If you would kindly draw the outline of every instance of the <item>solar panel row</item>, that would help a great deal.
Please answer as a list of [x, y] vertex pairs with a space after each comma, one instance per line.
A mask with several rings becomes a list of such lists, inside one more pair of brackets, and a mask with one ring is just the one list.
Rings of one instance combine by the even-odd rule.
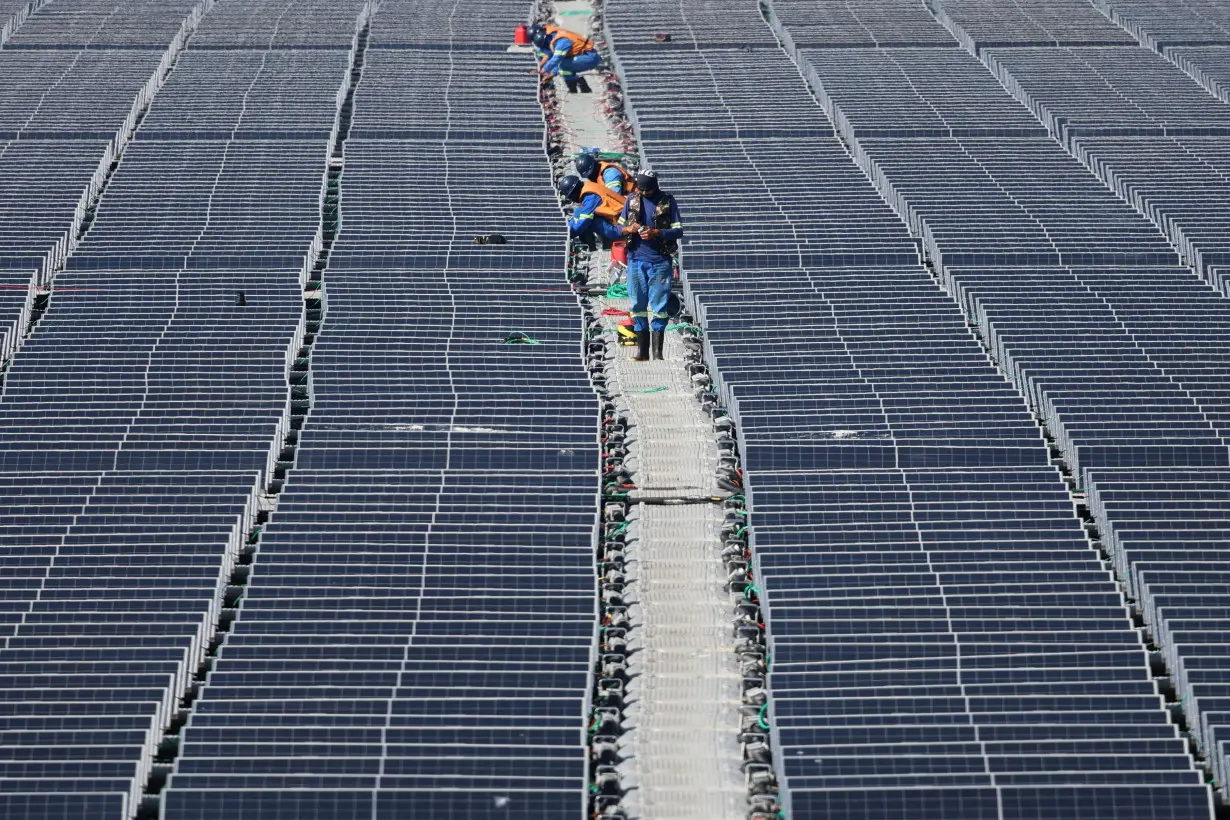
[[[115, 130], [154, 96], [137, 138], [127, 146], [80, 244], [66, 246], [45, 315], [7, 369], [0, 409], [0, 468], [9, 486], [0, 536], [10, 546], [6, 641], [0, 655], [6, 737], [0, 815], [26, 818], [125, 817], [137, 810], [161, 736], [200, 667], [217, 625], [236, 561], [256, 520], [257, 502], [291, 423], [287, 375], [305, 328], [301, 283], [318, 250], [326, 160], [349, 68], [345, 53], [306, 64], [283, 51], [217, 51], [180, 54], [164, 86], [148, 81], [193, 9], [183, 3], [142, 0], [118, 5], [56, 2], [33, 14], [0, 53], [25, 84], [5, 101], [16, 132], [4, 153], [24, 169], [4, 184], [25, 186], [15, 205], [49, 212], [31, 224], [49, 238], [72, 218], [100, 155], [112, 149]], [[218, 4], [199, 26], [216, 34], [209, 21], [227, 16], [227, 4]], [[290, 8], [280, 4], [272, 17], [290, 17]], [[13, 241], [27, 247], [29, 232]]]
[[[1083, 534], [1069, 496], [1018, 394], [988, 362], [957, 308], [920, 265], [909, 235], [858, 169], [785, 56], [776, 47], [729, 48], [698, 21], [739, 21], [754, 4], [620, 4], [607, 16], [644, 152], [679, 198], [688, 223], [687, 287], [702, 320], [720, 390], [738, 418], [758, 573], [773, 651], [771, 717], [790, 816], [848, 818], [1209, 817], [1209, 795], [1167, 716], [1116, 585]], [[933, 43], [939, 36], [903, 30], [897, 15], [884, 33], [875, 28], [886, 16], [842, 3], [791, 4], [794, 19], [839, 21], [819, 32], [807, 26], [798, 41], [820, 40], [816, 60], [846, 66], [858, 112], [845, 117], [831, 98], [824, 101], [858, 153], [869, 143], [915, 145], [916, 166], [935, 161], [931, 146], [966, 145], [965, 135], [987, 148], [978, 161], [997, 168], [994, 146], [1052, 144], [1033, 117], [1007, 99], [986, 118], [966, 111], [979, 86], [999, 88], [977, 62], [953, 48], [897, 49], [950, 91], [939, 110], [891, 93], [902, 72], [875, 53], [838, 48], [843, 31], [855, 42]], [[981, 259], [1020, 255], [1175, 262], [1175, 254], [1152, 227], [1118, 226], [1135, 215], [1094, 180], [1076, 192], [1098, 206], [1064, 236], [1060, 216], [1008, 205], [1005, 229], [953, 227], [926, 245]], [[621, 19], [660, 17], [690, 49], [621, 47], [621, 38], [645, 43], [646, 33]], [[957, 197], [974, 214], [1000, 215], [1006, 195]], [[724, 195], [709, 198], [688, 183], [720, 178]], [[1026, 223], [1036, 227], [1027, 241], [996, 241]], [[938, 204], [947, 196], [941, 165], [929, 189]], [[1000, 174], [1022, 196], [1029, 181], [1005, 169]], [[853, 143], [860, 127], [894, 136]], [[907, 139], [914, 124], [928, 139]]]
[[[1216, 287], [1225, 287], [1216, 272], [1230, 261], [1230, 248], [1225, 237], [1230, 215], [1224, 204], [1230, 185], [1230, 107], [1207, 92], [1220, 89], [1215, 81], [1202, 87], [1161, 56], [1131, 45], [1119, 48], [1077, 46], [997, 48], [979, 40], [976, 28], [962, 28], [969, 20], [958, 15], [947, 19], [955, 34], [964, 41], [974, 41], [980, 59], [1014, 97], [1024, 103], [1065, 147], [1126, 201], [1156, 224], [1190, 263]], [[976, 116], [991, 116], [992, 97], [1007, 101], [1002, 95], [980, 91]], [[1061, 30], [1072, 21], [1070, 12], [1056, 6], [1057, 19], [1050, 30]], [[944, 87], [924, 84], [920, 96], [946, 98]], [[903, 69], [913, 81], [923, 71]]]
[[[1166, 259], [1144, 220], [1124, 207], [1053, 141], [1036, 139], [987, 140], [958, 130], [971, 112], [1003, 110], [1007, 95], [984, 83], [964, 83], [953, 135], [881, 138], [874, 130], [882, 120], [855, 92], [860, 83], [878, 83], [881, 105], [926, 107], [946, 125], [953, 96], [917, 50], [885, 49], [877, 54], [853, 50], [842, 71], [826, 52], [799, 51], [800, 64], [845, 135], [861, 165], [925, 242], [946, 289], [956, 298], [997, 361], [1052, 432], [1065, 460], [1094, 499], [1090, 506], [1111, 547], [1115, 565], [1167, 655], [1175, 685], [1218, 783], [1226, 775], [1218, 731], [1224, 734], [1225, 716], [1215, 705], [1197, 713], [1193, 693], [1216, 694], [1226, 679], [1217, 662], [1223, 643], [1214, 626], [1207, 643], [1175, 638], [1165, 628], [1170, 607], [1187, 603], [1188, 627], [1205, 595], [1214, 607], [1224, 582], [1208, 565], [1223, 556], [1200, 543], [1178, 543], [1214, 495], [1228, 456], [1224, 433], [1227, 387], [1219, 351], [1230, 328], [1225, 299], [1188, 270]], [[949, 25], [982, 54], [1014, 93], [1047, 100], [1075, 118], [1071, 100], [1081, 98], [1086, 125], [1038, 106], [1035, 110], [1058, 136], [1066, 128], [1134, 128], [1162, 122], [1192, 129], [1222, 127], [1223, 106], [1138, 49], [1078, 49], [1059, 44], [1053, 48], [995, 49], [1001, 17], [947, 2]], [[1049, 34], [1081, 30], [1088, 13], [1054, 3]], [[1122, 146], [1140, 137], [1072, 137], [1071, 144], [1099, 163], [1098, 146]], [[1164, 155], [1149, 168], [1139, 161], [1135, 171], [1160, 185], [1181, 185]], [[1122, 185], [1118, 192], [1162, 223], [1158, 203]], [[1078, 59], [1109, 79], [1100, 92], [1075, 63]], [[1131, 116], [1118, 124], [1098, 112], [1124, 112], [1123, 98], [1134, 101]], [[1183, 137], [1159, 142], [1204, 144], [1221, 138]], [[1103, 97], [1135, 88], [1107, 105]]]
[[1202, 44], [1230, 45], [1230, 14], [1223, 3], [1213, 0], [1185, 0], [1181, 3], [1174, 3], [1163, 0], [1093, 0], [1093, 4], [1115, 22], [1135, 36], [1142, 44], [1160, 51], [1169, 47]]
[[[198, 700], [163, 800], [163, 817], [360, 818], [579, 817], [587, 807], [585, 727], [595, 622], [594, 563], [598, 454], [593, 397], [580, 355], [580, 312], [561, 275], [566, 238], [543, 149], [543, 121], [525, 58], [502, 49], [524, 9], [518, 2], [452, 2], [429, 12], [412, 2], [382, 2], [370, 22], [345, 150], [339, 201], [340, 228], [323, 278], [325, 317], [312, 357], [312, 410], [299, 436], [298, 458], [262, 541], [243, 606]], [[476, 245], [474, 237], [500, 233], [507, 244]], [[521, 333], [538, 344], [504, 344]]]
[[[0, 31], [0, 72], [5, 79], [6, 94], [0, 104], [0, 237], [0, 268], [5, 293], [0, 295], [0, 367], [16, 352], [30, 320], [34, 293], [65, 262], [112, 165], [131, 138], [142, 110], [150, 103], [205, 6], [181, 0], [143, 8], [144, 26], [135, 32], [123, 5], [83, 0], [36, 15], [12, 37]], [[18, 31], [17, 21], [41, 4], [22, 3], [4, 31]], [[45, 44], [48, 21], [61, 32], [53, 44]]]

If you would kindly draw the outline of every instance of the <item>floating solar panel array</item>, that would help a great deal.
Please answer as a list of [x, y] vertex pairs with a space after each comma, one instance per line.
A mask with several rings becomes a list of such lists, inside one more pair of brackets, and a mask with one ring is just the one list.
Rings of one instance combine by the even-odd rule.
[[[543, 147], [543, 123], [527, 56], [505, 53], [510, 32], [525, 14], [520, 1], [423, 3], [382, 2], [361, 42], [362, 68], [345, 143], [339, 202], [341, 228], [323, 278], [325, 317], [311, 360], [312, 410], [299, 436], [297, 461], [262, 540], [243, 605], [192, 712], [162, 806], [166, 820], [230, 816], [272, 818], [577, 818], [587, 807], [585, 733], [596, 605], [593, 568], [598, 485], [595, 404], [580, 354], [580, 311], [562, 279], [566, 236]], [[504, 244], [475, 242], [498, 233]]]
[[[1185, 74], [1161, 56], [1127, 45], [1121, 48], [1087, 47], [1067, 36], [1088, 19], [1088, 7], [1057, 2], [1039, 19], [1056, 40], [1033, 48], [1022, 42], [1006, 42], [1012, 48], [1000, 48], [1002, 18], [988, 9], [980, 14], [963, 1], [937, 0], [937, 13], [957, 38], [981, 59], [1015, 97], [1028, 106], [1057, 139], [1116, 192], [1164, 231], [1174, 246], [1217, 288], [1223, 287], [1219, 272], [1230, 259], [1226, 235], [1230, 214], [1226, 207], [1227, 179], [1224, 166], [1230, 151], [1230, 109], [1217, 78], [1224, 75], [1223, 63], [1213, 62], [1212, 75]], [[1225, 56], [1215, 45], [1211, 56]], [[1198, 144], [1188, 145], [1188, 138], [1199, 138]], [[984, 105], [992, 95], [982, 95]], [[1199, 49], [1190, 59], [1199, 60]]]
[[33, 11], [49, 0], [1, 0], [0, 5], [0, 48], [4, 45], [11, 36], [26, 20]]
[[1006, 4], [998, 0], [923, 0], [927, 5], [970, 52], [977, 53], [981, 48], [1071, 45], [1098, 46], [1129, 45], [1135, 42], [1130, 34], [1108, 19], [1094, 6], [1081, 0], [1012, 0]]
[[184, 21], [193, 18], [188, 28], [205, 12], [206, 4], [189, 0], [142, 0], [138, 2], [114, 2], [110, 0], [52, 0], [41, 5], [9, 39], [4, 48], [67, 49], [74, 50], [82, 46], [105, 49], [153, 49], [161, 51], [185, 30]]
[[[45, 314], [8, 367], [0, 400], [0, 473], [9, 488], [1, 534], [23, 581], [10, 586], [4, 665], [4, 731], [14, 739], [0, 798], [0, 814], [15, 817], [125, 817], [136, 813], [158, 742], [196, 673], [217, 625], [232, 570], [256, 518], [258, 494], [266, 484], [290, 423], [287, 371], [305, 328], [301, 282], [320, 246], [322, 194], [330, 142], [349, 68], [344, 51], [328, 71], [287, 74], [280, 51], [259, 50], [253, 55], [228, 50], [217, 60], [180, 58], [144, 120], [159, 129], [129, 142], [82, 240], [62, 262]], [[88, 4], [57, 2], [32, 16], [0, 53], [0, 60], [44, 50], [92, 66], [87, 91], [69, 70], [54, 93], [83, 111], [83, 127], [98, 128], [86, 100], [97, 97], [98, 124], [131, 111], [105, 74], [114, 68], [118, 87], [141, 78], [127, 75], [120, 60], [92, 63], [94, 56], [150, 55], [156, 67], [166, 45], [144, 48], [134, 36], [176, 36], [185, 8], [138, 0], [107, 10], [105, 25]], [[321, 102], [321, 110], [291, 116], [280, 100], [288, 94]], [[34, 107], [54, 127], [68, 127], [64, 112]], [[44, 142], [82, 150], [92, 143], [58, 135]], [[17, 156], [32, 144], [20, 137], [7, 148]], [[338, 21], [354, 38], [355, 15]], [[81, 31], [94, 38], [90, 49], [80, 50]], [[291, 131], [270, 130], [274, 122], [293, 121]], [[218, 3], [209, 14], [226, 15], [228, 3]]]
[[1208, 759], [1217, 783], [1230, 783], [1230, 666], [1226, 646], [1230, 581], [1227, 577], [1227, 482], [1230, 475], [1225, 469], [1192, 471], [1155, 470], [1151, 471], [1095, 470], [1089, 478], [1089, 501], [1100, 519], [1115, 522], [1107, 540], [1114, 560], [1143, 602], [1183, 699], [1193, 737]]
[[824, 48], [831, 47], [844, 49], [859, 45], [868, 47], [883, 46], [956, 47], [957, 43], [943, 31], [937, 31], [933, 25], [933, 17], [920, 0], [885, 0], [872, 3], [855, 4], [844, 2], [817, 3], [813, 0], [780, 0], [772, 5], [774, 13], [785, 26], [778, 31], [790, 47]]
[[5, 512], [0, 538], [5, 564], [5, 607], [0, 622], [0, 735], [4, 740], [0, 771], [0, 815], [16, 818], [125, 818], [135, 813], [165, 726], [170, 722], [213, 633], [222, 605], [222, 593], [256, 513], [257, 473], [232, 471], [24, 472], [5, 470], [0, 479], [0, 496]]
[[1057, 139], [1124, 199], [1163, 230], [1177, 249], [1216, 287], [1222, 287], [1214, 270], [1230, 261], [1230, 247], [1226, 235], [1230, 212], [1225, 203], [1228, 191], [1227, 163], [1230, 156], [1230, 106], [1212, 96], [1160, 56], [1139, 48], [1063, 48], [982, 48], [980, 58], [1014, 96], [1031, 109]]
[[[1200, 513], [1216, 497], [1229, 456], [1225, 428], [1230, 416], [1230, 387], [1220, 351], [1230, 333], [1230, 303], [1164, 251], [1145, 219], [1122, 206], [1055, 142], [1041, 139], [983, 139], [954, 133], [952, 138], [877, 138], [878, 114], [856, 93], [860, 82], [877, 83], [878, 103], [890, 109], [926, 103], [942, 121], [953, 90], [930, 80], [935, 70], [886, 48], [880, 56], [853, 57], [840, 72], [825, 52], [797, 52], [806, 74], [851, 141], [855, 157], [924, 242], [947, 290], [956, 298], [1002, 368], [1044, 422], [1078, 487], [1090, 492], [1090, 507], [1116, 568], [1168, 659], [1170, 675], [1216, 783], [1223, 784], [1226, 716], [1217, 700], [1230, 681], [1220, 665], [1225, 643], [1214, 624], [1205, 643], [1191, 640], [1192, 621], [1221, 619], [1224, 579], [1208, 565], [1225, 559], [1218, 540], [1219, 512]], [[1142, 115], [1187, 125], [1221, 117], [1221, 103], [1173, 83], [1170, 100], [1149, 92], [1139, 49], [991, 49], [1002, 16], [961, 6], [960, 31], [994, 64], [1029, 68], [1000, 76], [1024, 85], [1032, 70], [1048, 72], [1038, 89], [1073, 82], [1084, 112], [1114, 111], [1123, 118], [1094, 124], [1108, 129], [1140, 127]], [[1102, 71], [1111, 105], [1100, 102], [1095, 86], [1053, 67], [1074, 55]], [[1081, 151], [1101, 140], [1112, 146], [1144, 138], [1173, 145], [1220, 141], [1220, 137], [1099, 137], [1072, 141]], [[1005, 97], [978, 83], [961, 83], [969, 108], [999, 109]], [[1182, 190], [1171, 165], [1155, 157], [1153, 167], [1134, 166], [1141, 178]], [[1131, 111], [1112, 84], [1123, 76], [1138, 93]], [[1197, 804], [1174, 803], [1167, 816], [1202, 815]], [[1125, 185], [1118, 192], [1140, 207], [1147, 201]], [[890, 83], [881, 81], [892, 64], [905, 76]], [[1043, 119], [1054, 128], [1071, 125], [1059, 115]], [[1056, 30], [1065, 27], [1064, 7], [1056, 4]], [[1078, 29], [1086, 12], [1078, 9], [1069, 20]], [[1048, 93], [1056, 106], [1066, 106], [1062, 92]], [[1169, 617], [1188, 631], [1170, 629]]]
[[[90, 206], [104, 184], [108, 170], [132, 135], [141, 112], [150, 102], [205, 7], [185, 0], [155, 4], [141, 10], [143, 25], [136, 29], [122, 12], [125, 6], [96, 0], [59, 3], [35, 15], [19, 31], [0, 52], [0, 76], [4, 77], [5, 95], [0, 104], [0, 260], [4, 289], [15, 292], [0, 298], [0, 367], [13, 355], [28, 325], [34, 289], [45, 283], [73, 249]], [[49, 40], [48, 30], [61, 32]]]
[[[750, 32], [751, 49], [727, 49], [725, 35], [705, 35], [688, 20], [740, 18], [752, 4], [682, 2], [664, 7], [648, 2], [614, 3], [606, 18], [645, 155], [680, 201], [687, 233], [683, 262], [689, 294], [705, 327], [712, 373], [737, 419], [749, 495], [753, 542], [773, 653], [771, 715], [779, 773], [784, 774], [788, 816], [815, 818], [1208, 818], [1211, 799], [1163, 705], [1112, 575], [1102, 567], [1019, 394], [992, 366], [955, 306], [923, 268], [907, 231], [852, 160], [784, 54]], [[957, 85], [939, 107], [920, 107], [890, 92], [903, 84], [890, 61], [862, 79], [863, 106], [842, 125], [886, 134], [918, 123], [945, 136], [868, 142], [960, 145], [950, 134], [989, 127], [963, 112], [963, 77], [998, 88], [976, 61], [956, 62], [957, 49], [922, 48], [899, 55], [906, 62], [935, 54], [932, 83]], [[1175, 259], [1153, 227], [1115, 233], [1113, 215], [1100, 214], [1063, 246], [1066, 253]], [[621, 23], [661, 10], [679, 26], [671, 36], [695, 47], [652, 51], [646, 30]], [[1060, 253], [1044, 238], [987, 249], [988, 225], [962, 238], [967, 253]], [[1005, 127], [1027, 132], [1006, 141], [1053, 145], [1036, 121], [1004, 104]], [[855, 31], [853, 41], [935, 43], [933, 33]], [[1087, 174], [1089, 203], [1136, 216]], [[872, 55], [833, 53], [836, 26], [821, 52], [858, 70], [875, 62]], [[849, 13], [845, 3], [818, 3], [815, 15], [795, 5], [796, 20]], [[974, 214], [1001, 206], [1001, 195], [965, 198]], [[1106, 247], [1089, 251], [1085, 239], [1110, 228]], [[1044, 214], [1037, 209], [1009, 218], [1025, 224]], [[955, 218], [943, 244], [958, 237]]]
[[713, 0], [711, 2], [649, 4], [614, 2], [603, 10], [610, 23], [608, 29], [611, 45], [622, 54], [646, 50], [657, 51], [694, 48], [701, 45], [710, 46], [719, 44], [733, 48], [771, 47], [775, 43], [771, 32], [766, 29], [755, 4], [734, 4]]
[[1170, 0], [1093, 0], [1093, 4], [1115, 22], [1136, 37], [1141, 44], [1161, 52], [1171, 47], [1214, 44], [1230, 45], [1230, 11], [1221, 0], [1184, 0], [1177, 2]]
[[1211, 46], [1183, 47], [1168, 48], [1165, 54], [1173, 63], [1199, 83], [1208, 91], [1226, 103], [1230, 103], [1230, 45], [1215, 45]]

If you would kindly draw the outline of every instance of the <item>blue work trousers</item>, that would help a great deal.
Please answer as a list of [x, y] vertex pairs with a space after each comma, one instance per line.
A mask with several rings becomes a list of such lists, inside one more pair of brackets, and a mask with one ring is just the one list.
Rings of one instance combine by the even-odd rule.
[[657, 263], [651, 263], [630, 259], [627, 265], [627, 284], [635, 330], [641, 331], [646, 330], [661, 331], [666, 328], [668, 316], [667, 306], [671, 291], [673, 279], [673, 266], [669, 260]]
[[590, 50], [575, 57], [563, 57], [558, 64], [559, 75], [566, 79], [570, 79], [577, 74], [598, 68], [601, 63], [601, 58], [597, 51]]

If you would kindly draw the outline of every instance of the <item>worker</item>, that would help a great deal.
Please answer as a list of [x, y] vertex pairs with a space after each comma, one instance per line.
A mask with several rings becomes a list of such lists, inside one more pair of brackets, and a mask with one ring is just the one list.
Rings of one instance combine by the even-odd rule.
[[678, 241], [683, 235], [683, 228], [677, 204], [673, 196], [660, 190], [656, 173], [644, 168], [635, 178], [637, 189], [628, 196], [618, 219], [618, 224], [627, 242], [628, 257], [627, 282], [638, 349], [635, 361], [649, 360], [651, 344], [653, 358], [662, 360], [665, 329], [668, 317], [667, 308], [673, 281], [674, 259], [678, 251]]
[[626, 199], [603, 185], [583, 180], [573, 175], [568, 175], [559, 180], [557, 191], [567, 200], [578, 204], [567, 224], [574, 235], [584, 237], [592, 230], [606, 242], [620, 240], [623, 232], [615, 225]]
[[579, 154], [575, 161], [575, 166], [578, 176], [585, 180], [596, 182], [600, 181], [615, 192], [626, 196], [635, 189], [635, 179], [629, 173], [618, 164], [600, 159], [597, 155], [597, 148]]
[[581, 73], [595, 69], [600, 65], [601, 59], [592, 42], [589, 38], [550, 24], [538, 24], [531, 29], [531, 35], [539, 60], [539, 70], [546, 76], [553, 76], [557, 73], [563, 78], [569, 92], [591, 93], [591, 89]]

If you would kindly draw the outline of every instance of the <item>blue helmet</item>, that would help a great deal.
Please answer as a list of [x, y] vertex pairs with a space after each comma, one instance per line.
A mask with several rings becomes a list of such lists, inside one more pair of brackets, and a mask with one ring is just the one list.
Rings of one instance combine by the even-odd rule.
[[536, 47], [540, 50], [545, 52], [550, 50], [552, 37], [548, 31], [540, 26], [536, 26], [532, 31], [531, 39]]
[[582, 180], [574, 175], [568, 175], [559, 180], [557, 186], [557, 190], [561, 196], [570, 201], [578, 201], [583, 185]]
[[599, 169], [599, 161], [591, 152], [586, 152], [579, 155], [575, 161], [575, 166], [577, 174], [581, 177], [590, 181], [596, 181]]

